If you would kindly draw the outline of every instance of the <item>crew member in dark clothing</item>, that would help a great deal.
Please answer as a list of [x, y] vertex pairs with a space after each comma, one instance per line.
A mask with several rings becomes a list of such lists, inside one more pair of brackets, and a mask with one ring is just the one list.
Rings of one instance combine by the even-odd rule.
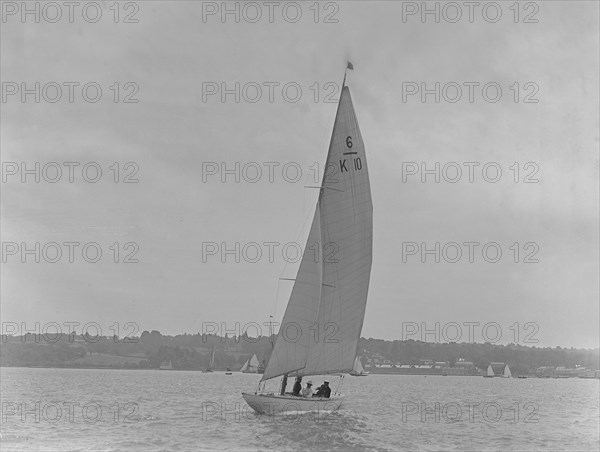
[[282, 384], [280, 394], [281, 395], [283, 396], [285, 394], [285, 390], [287, 386], [287, 378], [288, 380], [287, 374], [284, 374], [282, 381]]
[[318, 388], [316, 395], [318, 397], [330, 398], [331, 390], [329, 386], [329, 382], [328, 381], [324, 381], [323, 385]]
[[295, 396], [300, 396], [300, 393], [302, 389], [302, 383], [301, 385], [302, 377], [296, 377], [295, 383], [293, 387], [293, 392], [291, 393]]

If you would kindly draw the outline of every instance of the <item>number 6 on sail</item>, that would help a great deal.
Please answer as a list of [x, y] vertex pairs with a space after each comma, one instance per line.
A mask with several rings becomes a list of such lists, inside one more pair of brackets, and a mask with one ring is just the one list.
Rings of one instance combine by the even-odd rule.
[[[326, 168], [333, 167], [336, 171], [326, 171], [319, 191], [319, 195], [307, 243], [335, 244], [336, 250], [335, 259], [314, 259], [311, 253], [304, 253], [271, 355], [261, 380], [263, 390], [265, 381], [282, 376], [283, 381], [280, 393], [242, 393], [243, 398], [256, 412], [268, 414], [313, 411], [331, 411], [340, 408], [343, 396], [319, 397], [302, 397], [286, 391], [287, 378], [351, 373], [354, 367], [364, 318], [371, 270], [373, 226], [371, 193], [364, 145], [353, 106], [351, 96], [344, 77], [328, 152]], [[314, 334], [315, 328], [322, 332], [326, 325], [332, 325], [336, 334]], [[347, 69], [352, 69], [350, 62]]]

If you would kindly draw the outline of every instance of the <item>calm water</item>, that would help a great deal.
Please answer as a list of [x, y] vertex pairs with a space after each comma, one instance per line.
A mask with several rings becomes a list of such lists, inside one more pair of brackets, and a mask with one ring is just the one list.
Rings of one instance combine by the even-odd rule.
[[68, 450], [105, 451], [137, 450], [141, 451], [242, 450], [337, 450], [341, 451], [378, 450], [445, 450], [472, 451], [491, 450], [532, 451], [544, 450], [599, 451], [599, 381], [578, 379], [487, 379], [479, 377], [401, 376], [372, 375], [365, 378], [345, 377], [342, 388], [347, 400], [342, 410], [327, 416], [303, 415], [271, 418], [253, 416], [239, 395], [243, 391], [253, 391], [259, 378], [255, 375], [166, 371], [134, 371], [1, 368], [2, 415], [0, 444], [3, 451], [35, 450], [48, 451]]

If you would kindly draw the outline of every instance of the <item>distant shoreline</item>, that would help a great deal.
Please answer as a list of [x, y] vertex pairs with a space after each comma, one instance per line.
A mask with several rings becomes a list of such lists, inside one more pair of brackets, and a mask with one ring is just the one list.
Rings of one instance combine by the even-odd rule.
[[[170, 372], [168, 371], [207, 373], [202, 370], [194, 369], [170, 369], [148, 368], [126, 368], [90, 366], [12, 366], [0, 365], [0, 369], [7, 369], [11, 368], [18, 369], [58, 369], [81, 370], [112, 370], [141, 371], [151, 371]], [[469, 377], [482, 378], [484, 375], [449, 375], [438, 373], [409, 373], [386, 371], [383, 372], [371, 370], [369, 375], [384, 375], [436, 377]], [[526, 378], [527, 379], [558, 379], [562, 380], [567, 379], [598, 380], [600, 378], [594, 377], [583, 377], [579, 376], [561, 377], [545, 377], [533, 375], [524, 375], [520, 376], [513, 376], [512, 379]], [[210, 373], [216, 374], [225, 373], [226, 369], [216, 370]], [[244, 372], [238, 371], [228, 371], [237, 374], [241, 374]], [[247, 375], [261, 375], [257, 374], [247, 373]]]
[[[243, 336], [224, 337], [199, 333], [174, 336], [164, 336], [158, 331], [144, 332], [138, 337], [120, 338], [116, 336], [91, 336], [87, 334], [49, 335], [28, 333], [20, 336], [1, 335], [0, 367], [133, 370], [172, 370], [202, 372], [208, 369], [214, 349], [214, 371], [225, 372], [227, 368], [238, 371], [249, 358], [255, 355], [265, 367], [272, 352], [274, 336], [261, 336], [254, 338]], [[600, 376], [600, 350], [585, 350], [558, 348], [553, 349], [515, 344], [505, 346], [488, 343], [434, 343], [410, 340], [389, 342], [382, 340], [361, 338], [357, 352], [365, 371], [375, 374], [393, 375], [478, 376], [489, 373], [488, 368], [493, 363], [501, 363], [510, 369], [509, 375], [519, 377], [561, 377]]]

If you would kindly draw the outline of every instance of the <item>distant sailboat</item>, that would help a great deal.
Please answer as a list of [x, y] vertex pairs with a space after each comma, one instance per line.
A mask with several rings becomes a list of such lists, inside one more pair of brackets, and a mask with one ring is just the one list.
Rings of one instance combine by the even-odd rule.
[[[331, 411], [339, 408], [344, 400], [342, 396], [304, 398], [285, 394], [287, 377], [351, 373], [354, 368], [365, 312], [372, 260], [372, 242], [373, 234], [371, 193], [364, 146], [348, 87], [344, 77], [322, 182], [307, 243], [274, 347], [261, 381], [264, 392], [264, 382], [283, 375], [282, 385], [279, 394], [259, 392], [242, 394], [247, 403], [258, 413], [277, 414], [289, 411]], [[320, 251], [317, 256], [308, 249]], [[347, 69], [353, 69], [349, 62]]]
[[513, 376], [508, 365], [504, 363], [494, 362], [489, 364], [486, 372], [483, 376], [486, 378], [498, 377], [509, 378]]
[[246, 373], [259, 373], [260, 363], [258, 359], [256, 354], [254, 354], [242, 367], [241, 372]]
[[350, 373], [350, 375], [355, 376], [368, 376], [370, 372], [366, 372], [363, 367], [359, 357], [357, 356], [355, 360], [354, 366], [353, 369]]
[[211, 355], [208, 367], [207, 368], [205, 371], [202, 372], [207, 373], [213, 372], [214, 363], [215, 353], [214, 345], [211, 350]]

